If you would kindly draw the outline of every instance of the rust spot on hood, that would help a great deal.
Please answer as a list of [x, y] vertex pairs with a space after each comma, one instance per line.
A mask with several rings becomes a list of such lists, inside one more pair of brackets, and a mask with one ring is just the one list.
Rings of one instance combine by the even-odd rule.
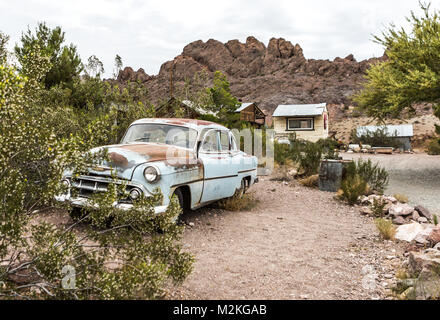
[[109, 152], [109, 156], [112, 166], [125, 167], [129, 166], [128, 165], [128, 161], [127, 158], [122, 155], [115, 152], [111, 152], [110, 154]]
[[[147, 162], [164, 161], [168, 165], [176, 167], [181, 167], [185, 166], [188, 167], [201, 166], [201, 164], [196, 157], [195, 153], [191, 150], [176, 147], [167, 145], [159, 145], [146, 143], [144, 144], [133, 144], [121, 145], [117, 148], [128, 150], [139, 154], [146, 157]], [[116, 153], [119, 157], [117, 159], [123, 162], [122, 158], [124, 158], [126, 162], [128, 160], [124, 157]]]

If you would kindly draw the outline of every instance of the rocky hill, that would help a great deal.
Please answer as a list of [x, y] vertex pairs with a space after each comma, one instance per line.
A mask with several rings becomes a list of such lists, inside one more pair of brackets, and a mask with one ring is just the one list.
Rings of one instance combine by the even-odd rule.
[[142, 68], [135, 72], [129, 66], [121, 71], [118, 77], [119, 82], [138, 80], [144, 83], [149, 89], [153, 100], [167, 97], [169, 93], [170, 68], [174, 67], [174, 83], [176, 87], [183, 84], [185, 78], [191, 78], [198, 71], [205, 70], [212, 74], [217, 70], [222, 71], [227, 77], [231, 84], [232, 93], [243, 101], [255, 101], [270, 114], [278, 104], [286, 103], [315, 103], [326, 102], [330, 104], [343, 104], [347, 106], [350, 102], [349, 97], [361, 82], [368, 65], [384, 58], [364, 60], [358, 63], [351, 54], [344, 58], [337, 58], [332, 61], [308, 59], [304, 56], [302, 48], [282, 38], [276, 39], [272, 37], [267, 46], [250, 35], [244, 44], [235, 39], [224, 43], [212, 39], [205, 42], [200, 40], [191, 43], [184, 47], [182, 54], [163, 64], [158, 75], [148, 76]]

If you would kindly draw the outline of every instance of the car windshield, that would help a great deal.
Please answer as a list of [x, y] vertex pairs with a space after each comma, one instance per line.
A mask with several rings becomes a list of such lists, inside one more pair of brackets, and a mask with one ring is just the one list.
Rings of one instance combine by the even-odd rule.
[[139, 142], [158, 143], [193, 149], [197, 138], [197, 132], [196, 130], [181, 126], [162, 124], [153, 124], [150, 123], [146, 124], [137, 124], [130, 126], [121, 142], [123, 144]]

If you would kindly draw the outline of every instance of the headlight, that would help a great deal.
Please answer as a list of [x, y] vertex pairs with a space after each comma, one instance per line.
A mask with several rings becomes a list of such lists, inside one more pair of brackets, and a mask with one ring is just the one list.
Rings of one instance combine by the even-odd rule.
[[70, 181], [68, 179], [64, 179], [61, 181], [62, 185], [66, 188], [69, 188], [70, 186]]
[[141, 195], [141, 191], [137, 188], [133, 188], [129, 193], [129, 196], [131, 200], [137, 200]]
[[147, 181], [151, 183], [158, 181], [160, 177], [160, 175], [159, 170], [152, 166], [148, 166], [150, 167], [145, 168], [144, 172], [144, 176]]

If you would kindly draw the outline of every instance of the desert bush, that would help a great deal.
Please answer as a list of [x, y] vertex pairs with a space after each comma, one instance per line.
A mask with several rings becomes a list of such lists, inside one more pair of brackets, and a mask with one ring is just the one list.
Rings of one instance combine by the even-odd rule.
[[375, 131], [368, 131], [364, 134], [360, 136], [357, 135], [357, 130], [355, 129], [351, 132], [350, 139], [352, 143], [362, 144], [366, 144], [375, 147], [390, 147], [397, 148], [401, 145], [396, 140], [397, 133], [388, 133], [386, 127], [376, 129]]
[[367, 189], [367, 183], [360, 175], [356, 174], [354, 175], [350, 175], [345, 178], [341, 183], [341, 188], [342, 192], [340, 196], [342, 200], [348, 201], [348, 204], [353, 205], [357, 203], [359, 196], [364, 195]]
[[258, 205], [258, 201], [253, 195], [248, 193], [249, 194], [245, 194], [241, 197], [234, 195], [233, 197], [221, 200], [217, 202], [218, 207], [225, 210], [232, 211], [249, 211], [253, 209]]
[[312, 188], [314, 188], [318, 187], [319, 175], [317, 174], [301, 179], [299, 179], [298, 182], [304, 186]]
[[396, 229], [392, 222], [390, 220], [382, 218], [378, 218], [374, 220], [374, 222], [379, 232], [383, 239], [388, 240], [394, 240], [395, 235], [396, 233]]
[[433, 214], [433, 222], [436, 227], [438, 224], [438, 216], [435, 214]]
[[[64, 191], [60, 183], [62, 173], [65, 169], [74, 170], [78, 174], [107, 155], [86, 152], [93, 146], [110, 142], [114, 135], [115, 113], [110, 114], [98, 113], [80, 123], [73, 110], [60, 106], [56, 108], [45, 103], [44, 76], [50, 68], [48, 58], [41, 55], [39, 48], [35, 47], [22, 58], [20, 72], [3, 58], [0, 62], [0, 154], [0, 272], [0, 298], [73, 299], [110, 299], [159, 298], [163, 296], [165, 283], [169, 280], [179, 284], [191, 271], [193, 258], [188, 254], [182, 252], [179, 242], [183, 229], [172, 222], [172, 218], [181, 212], [176, 199], [172, 199], [169, 209], [162, 215], [154, 214], [153, 206], [162, 198], [158, 192], [153, 197], [139, 200], [131, 211], [117, 211], [110, 205], [119, 197], [126, 197], [120, 184], [110, 184], [108, 191], [93, 198], [91, 202], [99, 205], [99, 209], [91, 208], [84, 210], [84, 217], [62, 228], [35, 220], [35, 210], [54, 206], [54, 196]], [[164, 230], [164, 234], [157, 234], [156, 229]], [[68, 132], [62, 132], [63, 127], [68, 128]], [[110, 266], [112, 260], [119, 263]]]
[[325, 160], [326, 159], [339, 159], [339, 153], [336, 151], [339, 149], [340, 145], [336, 140], [329, 138], [325, 139], [319, 139], [316, 143], [322, 147]]
[[294, 162], [298, 163], [299, 171], [302, 172], [302, 175], [307, 176], [313, 175], [317, 173], [322, 159], [323, 152], [323, 148], [320, 144], [314, 143], [307, 141], [297, 140], [290, 145], [293, 151], [292, 156]]
[[394, 194], [393, 197], [396, 198], [397, 201], [403, 203], [407, 203], [409, 200], [407, 196], [403, 194]]
[[384, 191], [389, 181], [389, 177], [388, 173], [385, 169], [380, 167], [377, 163], [374, 165], [370, 158], [366, 161], [359, 159], [356, 164], [356, 173], [360, 175], [368, 184], [371, 189], [383, 194]]
[[379, 201], [376, 197], [375, 199], [374, 197], [373, 202], [370, 207], [375, 217], [379, 217], [382, 218], [384, 214], [384, 210], [386, 203], [381, 197]]
[[431, 155], [440, 155], [440, 140], [438, 139], [433, 139], [428, 145], [428, 154]]

